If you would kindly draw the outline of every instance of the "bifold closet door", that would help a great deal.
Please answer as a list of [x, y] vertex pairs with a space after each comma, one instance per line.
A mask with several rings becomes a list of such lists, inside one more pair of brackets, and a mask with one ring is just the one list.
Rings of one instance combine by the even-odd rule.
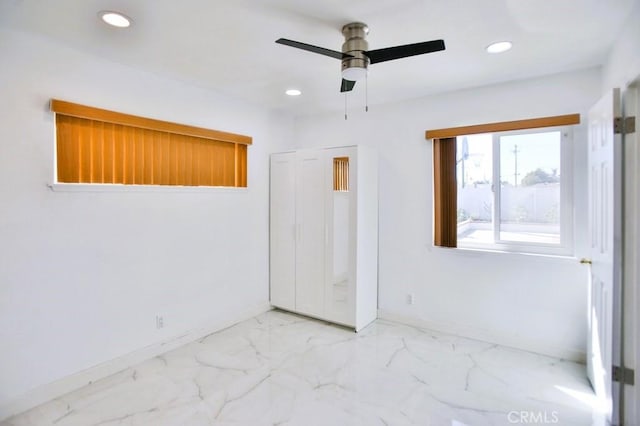
[[289, 310], [295, 310], [296, 299], [295, 266], [296, 252], [295, 229], [295, 185], [296, 153], [285, 153], [271, 155], [270, 208], [270, 299], [272, 305]]
[[308, 315], [322, 317], [324, 309], [324, 285], [326, 232], [325, 225], [325, 205], [324, 168], [323, 153], [320, 149], [312, 151], [301, 151], [297, 153], [296, 166], [296, 188], [295, 195], [297, 232], [295, 277], [296, 289], [296, 311]]

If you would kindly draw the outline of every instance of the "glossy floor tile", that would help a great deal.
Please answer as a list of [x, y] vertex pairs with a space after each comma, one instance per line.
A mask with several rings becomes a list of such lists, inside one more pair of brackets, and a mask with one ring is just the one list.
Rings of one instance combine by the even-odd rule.
[[40, 425], [305, 425], [372, 425], [428, 425], [467, 426], [529, 424], [591, 425], [593, 394], [585, 376], [585, 365], [379, 320], [357, 334], [347, 329], [279, 311], [271, 311], [145, 362], [5, 421], [2, 426]]

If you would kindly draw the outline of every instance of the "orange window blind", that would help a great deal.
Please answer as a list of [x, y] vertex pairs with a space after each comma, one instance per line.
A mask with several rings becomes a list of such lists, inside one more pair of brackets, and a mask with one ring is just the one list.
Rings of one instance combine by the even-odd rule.
[[456, 138], [442, 138], [433, 140], [434, 182], [434, 245], [446, 247], [457, 247], [457, 194], [456, 171]]
[[338, 157], [333, 159], [333, 186], [334, 191], [345, 192], [349, 191], [349, 157]]
[[56, 114], [57, 154], [57, 181], [67, 183], [83, 183], [149, 185], [211, 186], [247, 187], [247, 145], [251, 143], [251, 137], [139, 117], [53, 100], [50, 107]]

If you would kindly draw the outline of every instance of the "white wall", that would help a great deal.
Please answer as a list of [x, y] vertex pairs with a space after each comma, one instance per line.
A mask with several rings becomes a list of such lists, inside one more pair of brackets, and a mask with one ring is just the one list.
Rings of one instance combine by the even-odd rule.
[[[357, 91], [350, 98], [351, 110], [347, 121], [338, 113], [296, 119], [295, 137], [298, 147], [364, 144], [376, 147], [380, 155], [379, 308], [382, 315], [468, 336], [554, 355], [583, 360], [586, 343], [586, 319], [587, 271], [574, 259], [544, 257], [438, 248], [432, 246], [432, 154], [430, 142], [424, 139], [424, 130], [448, 127], [572, 113], [584, 114], [600, 95], [601, 75], [599, 68], [584, 71], [440, 95], [384, 106], [372, 106], [368, 114], [356, 109], [363, 98]], [[585, 164], [586, 156], [586, 133], [584, 124], [577, 127], [574, 134], [576, 184], [575, 198], [576, 258], [585, 254], [586, 210]], [[407, 305], [407, 293], [415, 294], [415, 305]]]
[[[218, 320], [233, 320], [241, 312], [268, 305], [268, 153], [285, 149], [291, 140], [292, 119], [193, 86], [140, 71], [78, 52], [38, 37], [0, 29], [0, 88], [0, 317], [0, 407], [22, 399], [28, 391], [100, 363], [165, 340]], [[132, 192], [84, 193], [52, 192], [47, 186], [54, 177], [54, 118], [47, 108], [51, 97], [129, 113], [253, 136], [253, 144], [249, 149], [249, 189], [202, 192]], [[155, 314], [165, 315], [165, 329], [155, 330]]]
[[620, 28], [618, 37], [608, 56], [607, 60], [603, 68], [603, 79], [602, 88], [606, 91], [614, 87], [624, 88], [640, 76], [640, 2], [637, 2], [636, 6], [627, 19], [626, 23]]

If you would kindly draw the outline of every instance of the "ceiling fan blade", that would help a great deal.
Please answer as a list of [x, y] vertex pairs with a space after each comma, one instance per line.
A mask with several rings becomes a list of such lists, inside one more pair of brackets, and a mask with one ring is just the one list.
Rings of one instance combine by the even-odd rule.
[[353, 90], [354, 87], [356, 82], [344, 79], [342, 79], [341, 87], [340, 92], [347, 92]]
[[276, 40], [276, 43], [293, 47], [331, 57], [338, 59], [348, 58], [353, 56], [348, 54], [312, 45], [304, 43], [282, 38]]
[[418, 43], [373, 50], [363, 52], [370, 60], [371, 64], [408, 57], [445, 50], [444, 40], [441, 39]]

